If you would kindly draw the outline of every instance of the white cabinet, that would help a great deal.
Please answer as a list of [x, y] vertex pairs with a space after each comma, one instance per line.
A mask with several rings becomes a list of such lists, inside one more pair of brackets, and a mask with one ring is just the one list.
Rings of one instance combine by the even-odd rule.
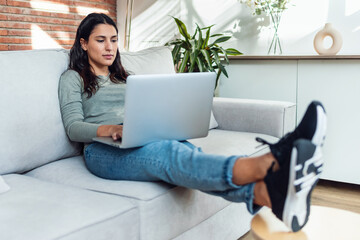
[[339, 57], [335, 59], [318, 57], [282, 57], [268, 59], [264, 57], [232, 60], [228, 67], [229, 79], [222, 77], [219, 91], [219, 95], [223, 97], [233, 97], [272, 100], [290, 101], [297, 103], [297, 121], [301, 119], [309, 103], [313, 100], [320, 100], [326, 108], [328, 119], [328, 129], [324, 149], [324, 171], [322, 175], [323, 179], [360, 184], [360, 137], [360, 95], [360, 57]]
[[259, 99], [276, 100], [296, 102], [297, 74], [297, 60], [287, 61], [276, 60], [272, 61], [258, 60], [247, 61], [239, 60], [231, 60], [231, 64], [225, 68], [230, 76], [227, 78], [222, 75], [220, 82], [220, 87], [219, 91], [220, 96], [231, 97], [238, 97], [252, 99]]
[[318, 99], [323, 103], [326, 109], [328, 118], [328, 132], [324, 148], [324, 167], [323, 178], [333, 180], [360, 184], [360, 105], [360, 60], [300, 60], [298, 67], [298, 121], [305, 111], [308, 103], [313, 99]]

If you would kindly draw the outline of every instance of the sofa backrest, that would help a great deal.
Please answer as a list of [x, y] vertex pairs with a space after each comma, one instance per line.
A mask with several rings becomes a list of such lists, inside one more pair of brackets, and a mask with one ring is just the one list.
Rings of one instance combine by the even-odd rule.
[[60, 75], [66, 70], [68, 63], [68, 52], [64, 50], [59, 49], [55, 50], [41, 50], [0, 52], [0, 124], [0, 174], [19, 172], [23, 172], [55, 160], [78, 154], [80, 149], [77, 145], [70, 142], [67, 137], [63, 126], [59, 108], [58, 93], [58, 83]]
[[[81, 148], [79, 144], [72, 143], [66, 135], [63, 125], [59, 108], [58, 95], [58, 82], [61, 75], [68, 67], [68, 51], [61, 49], [53, 49], [49, 50], [13, 51], [0, 52], [0, 174], [17, 173], [24, 172], [53, 161], [80, 154]], [[126, 52], [121, 53], [121, 59], [124, 66], [131, 74], [175, 73], [170, 50], [164, 47], [148, 49], [134, 53]]]

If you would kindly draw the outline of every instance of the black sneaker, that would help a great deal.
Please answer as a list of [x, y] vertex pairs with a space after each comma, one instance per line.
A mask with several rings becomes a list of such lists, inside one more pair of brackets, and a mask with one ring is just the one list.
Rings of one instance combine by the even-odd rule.
[[269, 194], [272, 206], [272, 212], [290, 228], [294, 232], [299, 231], [307, 223], [310, 212], [310, 206], [311, 194], [318, 181], [320, 172], [321, 173], [323, 164], [321, 147], [314, 144], [309, 140], [305, 139], [300, 139], [295, 141], [294, 145], [291, 152], [290, 158], [280, 170], [274, 172], [270, 169], [264, 180]]
[[256, 141], [269, 145], [271, 151], [275, 158], [278, 160], [280, 167], [283, 165], [285, 160], [289, 158], [293, 144], [298, 138], [307, 139], [317, 146], [322, 146], [324, 142], [326, 132], [327, 122], [326, 113], [324, 108], [322, 104], [317, 101], [312, 101], [308, 107], [300, 123], [296, 129], [292, 132], [287, 134], [276, 143], [274, 144], [270, 143], [263, 139], [258, 137], [257, 136]]

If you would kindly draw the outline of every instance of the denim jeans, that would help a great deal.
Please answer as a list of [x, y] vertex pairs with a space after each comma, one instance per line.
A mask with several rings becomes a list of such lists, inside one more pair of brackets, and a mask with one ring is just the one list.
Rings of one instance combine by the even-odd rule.
[[181, 142], [172, 140], [161, 141], [150, 143], [142, 147], [126, 149], [121, 149], [99, 143], [93, 143], [86, 147], [84, 154], [86, 166], [93, 174], [102, 178], [117, 180], [150, 181], [164, 181], [171, 184], [199, 190], [214, 195], [218, 196], [233, 202], [245, 202], [250, 213], [257, 211], [253, 209], [254, 187], [255, 183], [253, 183], [242, 186], [235, 185], [232, 181], [232, 171], [235, 161], [240, 156], [225, 156], [208, 154], [204, 153], [198, 148], [186, 141]]

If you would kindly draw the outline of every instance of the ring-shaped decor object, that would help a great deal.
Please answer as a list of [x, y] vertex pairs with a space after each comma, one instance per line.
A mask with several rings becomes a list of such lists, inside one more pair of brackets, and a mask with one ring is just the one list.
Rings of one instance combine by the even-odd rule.
[[[318, 32], [315, 36], [314, 41], [314, 48], [319, 55], [336, 55], [340, 50], [342, 46], [342, 38], [340, 32], [333, 28], [331, 24], [330, 23], [326, 23], [323, 29]], [[332, 46], [329, 48], [325, 48], [324, 45], [324, 40], [327, 36], [328, 37], [332, 38]]]

